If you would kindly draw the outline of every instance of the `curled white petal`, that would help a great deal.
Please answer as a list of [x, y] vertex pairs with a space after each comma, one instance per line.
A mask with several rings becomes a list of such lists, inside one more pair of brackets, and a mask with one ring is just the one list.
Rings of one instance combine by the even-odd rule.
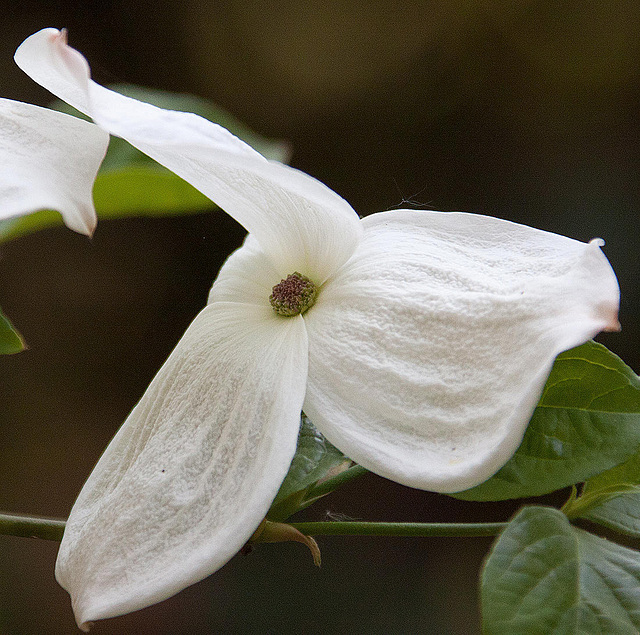
[[280, 163], [269, 161], [225, 129], [194, 114], [161, 109], [111, 91], [89, 79], [89, 67], [80, 54], [66, 44], [66, 35], [54, 29], [45, 29], [30, 37], [19, 47], [15, 57], [17, 64], [36, 81], [56, 95], [91, 116], [95, 122], [110, 133], [123, 138], [190, 183], [215, 202], [253, 234], [283, 277], [298, 270], [320, 284], [349, 258], [360, 239], [362, 230], [357, 215], [344, 199], [312, 177]]
[[96, 215], [92, 200], [92, 187], [108, 144], [108, 134], [95, 125], [61, 113], [16, 101], [0, 99], [0, 159], [2, 166], [0, 173], [0, 219], [5, 219], [44, 209], [52, 209], [60, 212], [66, 225], [77, 232], [91, 235], [96, 226]]
[[469, 214], [405, 211], [375, 214], [364, 219], [365, 235], [353, 258], [321, 290], [317, 303], [305, 315], [309, 338], [309, 377], [304, 409], [316, 426], [341, 450], [368, 469], [406, 485], [443, 492], [459, 491], [480, 483], [497, 471], [513, 454], [521, 440], [556, 355], [589, 339], [601, 330], [616, 330], [619, 289], [611, 268], [596, 242], [588, 244], [497, 219]]
[[103, 455], [82, 490], [69, 518], [56, 565], [56, 579], [70, 592], [78, 625], [86, 629], [90, 621], [123, 614], [162, 600], [217, 570], [241, 548], [263, 519], [287, 471], [295, 450], [307, 371], [307, 341], [303, 319], [281, 320], [268, 308], [222, 302], [209, 305], [197, 317]]

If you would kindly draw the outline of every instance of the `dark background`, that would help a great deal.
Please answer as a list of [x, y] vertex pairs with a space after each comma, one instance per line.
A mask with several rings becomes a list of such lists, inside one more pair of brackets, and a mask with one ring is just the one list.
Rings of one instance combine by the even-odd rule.
[[[638, 371], [640, 285], [637, 276], [640, 145], [640, 5], [634, 1], [477, 1], [338, 2], [161, 0], [26, 2], [1, 2], [4, 34], [0, 41], [0, 95], [46, 105], [50, 97], [12, 65], [12, 52], [25, 37], [45, 26], [68, 27], [71, 44], [88, 56], [95, 78], [102, 83], [127, 82], [196, 94], [215, 100], [263, 134], [290, 140], [294, 149], [292, 164], [316, 176], [346, 198], [361, 215], [400, 206], [481, 212], [586, 240], [599, 235], [607, 240], [606, 252], [618, 274], [622, 290], [622, 333], [599, 338]], [[0, 361], [0, 510], [64, 517], [99, 455], [200, 307], [224, 257], [242, 241], [243, 230], [221, 212], [175, 219], [102, 222], [91, 241], [60, 227], [2, 246], [0, 253], [0, 305], [25, 335], [31, 350]], [[248, 557], [237, 556], [221, 571], [160, 605], [94, 626], [96, 634], [261, 633], [437, 633], [478, 633], [477, 572], [491, 540], [333, 538], [320, 538], [324, 565], [317, 571], [302, 545], [261, 545]], [[0, 635], [75, 633], [68, 596], [52, 579], [57, 544], [0, 536]], [[461, 521], [506, 519], [517, 504], [479, 505], [406, 488], [371, 475], [314, 506], [305, 517], [322, 520], [328, 511], [364, 520]]]

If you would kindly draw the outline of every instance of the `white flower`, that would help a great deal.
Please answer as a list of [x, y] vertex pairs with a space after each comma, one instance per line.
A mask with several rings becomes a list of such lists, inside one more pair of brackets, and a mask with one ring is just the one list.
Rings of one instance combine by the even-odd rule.
[[[294, 453], [302, 407], [321, 432], [351, 458], [376, 473], [412, 487], [448, 492], [469, 488], [487, 479], [509, 459], [519, 444], [556, 355], [604, 330], [617, 330], [618, 285], [597, 240], [588, 244], [493, 218], [469, 214], [401, 210], [375, 214], [360, 220], [346, 201], [310, 176], [266, 159], [219, 126], [187, 113], [167, 111], [122, 96], [92, 82], [85, 58], [67, 46], [64, 33], [48, 28], [27, 39], [15, 54], [18, 65], [51, 92], [92, 117], [98, 127], [123, 138], [198, 188], [250, 231], [244, 245], [227, 260], [213, 286], [207, 307], [198, 315], [98, 463], [73, 507], [55, 568], [59, 582], [71, 593], [78, 623], [122, 614], [159, 601], [214, 572], [240, 549], [264, 517], [286, 473]], [[295, 271], [312, 281], [318, 296], [306, 313], [284, 317], [271, 306], [297, 303], [296, 288], [314, 291]]]

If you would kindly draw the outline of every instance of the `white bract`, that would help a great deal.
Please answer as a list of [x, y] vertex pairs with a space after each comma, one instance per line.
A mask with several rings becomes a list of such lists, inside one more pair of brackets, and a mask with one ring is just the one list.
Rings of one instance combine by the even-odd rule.
[[[71, 594], [78, 624], [117, 615], [160, 601], [217, 570], [241, 548], [263, 519], [286, 473], [294, 453], [302, 408], [322, 433], [348, 456], [373, 472], [409, 486], [442, 492], [463, 490], [486, 480], [511, 457], [521, 440], [556, 355], [604, 330], [617, 330], [618, 284], [597, 240], [587, 244], [495, 218], [463, 213], [397, 210], [360, 218], [342, 198], [308, 175], [266, 159], [224, 129], [193, 114], [163, 110], [120, 95], [92, 82], [86, 60], [66, 43], [65, 33], [46, 28], [26, 40], [16, 53], [16, 61], [33, 79], [92, 118], [96, 125], [78, 124], [73, 150], [63, 138], [58, 153], [74, 165], [102, 130], [123, 138], [198, 188], [250, 231], [244, 245], [227, 260], [213, 286], [207, 307], [198, 315], [98, 463], [73, 507], [58, 557], [56, 577]], [[295, 272], [310, 279], [319, 293], [306, 313], [283, 317], [269, 303], [272, 292], [288, 303], [288, 292], [272, 288]], [[40, 190], [56, 189], [59, 181], [43, 167], [30, 176]], [[36, 109], [28, 115], [34, 127], [45, 126], [50, 113]]]
[[109, 139], [108, 133], [96, 126], [72, 116], [16, 101], [0, 99], [0, 155], [3, 159], [0, 174], [0, 221], [44, 209], [60, 210], [66, 226], [78, 232], [91, 235], [96, 226], [96, 216], [91, 194], [94, 180], [107, 148]]

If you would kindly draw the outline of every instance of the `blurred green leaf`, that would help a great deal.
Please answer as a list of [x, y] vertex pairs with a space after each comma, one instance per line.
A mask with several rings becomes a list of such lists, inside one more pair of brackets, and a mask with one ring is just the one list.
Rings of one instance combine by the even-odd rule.
[[24, 340], [8, 319], [0, 309], [0, 354], [13, 354], [23, 351], [26, 347]]
[[296, 453], [287, 474], [267, 516], [268, 520], [279, 521], [284, 520], [304, 506], [305, 496], [316, 483], [348, 467], [352, 462], [324, 438], [303, 412]]
[[512, 458], [498, 473], [481, 485], [453, 495], [464, 500], [488, 501], [542, 495], [590, 478], [623, 462], [635, 453], [640, 446], [640, 381], [637, 375], [615, 355], [603, 346], [594, 342], [589, 342], [558, 356], [522, 443]]
[[495, 544], [486, 563], [481, 580], [481, 596], [484, 633], [492, 635], [558, 634], [567, 635], [638, 634], [640, 622], [640, 555], [635, 551], [620, 546], [571, 526], [566, 517], [558, 510], [542, 507], [526, 507], [518, 513]]
[[[93, 192], [94, 201], [99, 219], [104, 220], [128, 217], [160, 217], [200, 213], [216, 207], [211, 201], [190, 185], [166, 169], [151, 164], [147, 167], [135, 165], [121, 170], [100, 172], [96, 180]], [[25, 216], [0, 222], [0, 242], [11, 240], [30, 233], [62, 224], [62, 217], [57, 211], [43, 210]]]
[[[172, 172], [164, 168], [122, 139], [112, 136], [108, 150], [95, 183], [93, 194], [97, 215], [100, 220], [137, 216], [167, 216], [197, 213], [216, 208], [213, 202]], [[257, 134], [223, 109], [195, 96], [172, 93], [128, 85], [117, 85], [110, 87], [118, 92], [163, 108], [195, 113], [223, 126], [268, 158], [284, 162], [288, 161], [291, 147], [285, 142], [272, 140]], [[29, 215], [0, 222], [0, 243], [35, 231], [62, 224], [61, 215], [56, 211], [44, 210]], [[84, 118], [89, 119], [64, 102], [57, 101], [51, 106], [56, 110]]]

